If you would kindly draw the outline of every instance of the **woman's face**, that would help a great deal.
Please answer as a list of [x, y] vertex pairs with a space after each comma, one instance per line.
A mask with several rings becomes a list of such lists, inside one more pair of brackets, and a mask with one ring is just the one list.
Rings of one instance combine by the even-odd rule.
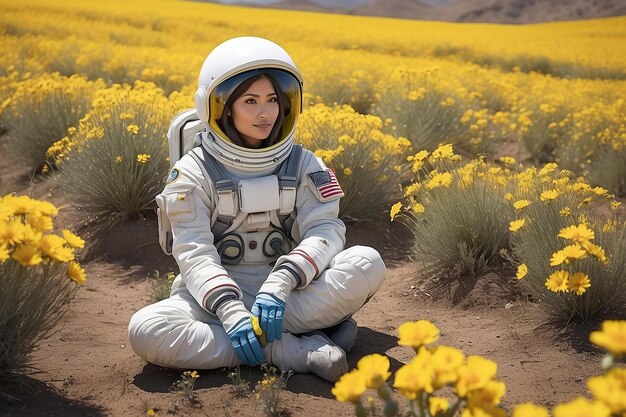
[[231, 110], [231, 114], [235, 128], [241, 135], [246, 146], [250, 148], [259, 148], [262, 141], [268, 137], [277, 119], [279, 111], [279, 107], [276, 93], [270, 81], [266, 78], [260, 78], [251, 85], [247, 91], [233, 102]]

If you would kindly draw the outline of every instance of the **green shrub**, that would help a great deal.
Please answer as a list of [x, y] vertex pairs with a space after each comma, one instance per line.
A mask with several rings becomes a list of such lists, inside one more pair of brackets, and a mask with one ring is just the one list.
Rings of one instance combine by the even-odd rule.
[[405, 198], [404, 203], [397, 203], [391, 213], [393, 219], [402, 206], [406, 209], [399, 218], [413, 230], [415, 240], [413, 255], [417, 261], [423, 263], [429, 276], [438, 279], [442, 286], [454, 279], [464, 276], [477, 276], [505, 263], [499, 252], [508, 248], [508, 228], [511, 208], [503, 196], [505, 192], [501, 179], [508, 170], [486, 163], [482, 158], [463, 165], [459, 156], [452, 154], [452, 145], [442, 145], [430, 154], [423, 150], [411, 158], [414, 162], [413, 170], [416, 174], [415, 181], [404, 188]]
[[28, 356], [39, 343], [51, 335], [54, 327], [63, 317], [77, 289], [72, 280], [82, 284], [85, 280], [85, 272], [75, 260], [74, 249], [83, 247], [85, 242], [65, 229], [63, 237], [48, 233], [53, 227], [52, 218], [58, 211], [52, 204], [22, 196], [5, 195], [0, 201], [0, 388], [0, 400], [9, 399], [10, 394], [4, 389], [15, 373], [24, 373], [29, 364]]
[[100, 90], [94, 102], [94, 107], [90, 112], [69, 135], [53, 145], [48, 151], [59, 166], [58, 183], [68, 202], [77, 208], [80, 216], [93, 228], [110, 227], [132, 217], [145, 217], [155, 208], [154, 197], [162, 190], [169, 165], [166, 138], [167, 129], [174, 111], [170, 102], [163, 96], [163, 92], [151, 83], [137, 82], [134, 87], [115, 85], [111, 88]]
[[97, 88], [102, 86], [102, 81], [92, 82], [81, 76], [64, 77], [57, 73], [52, 73], [16, 82], [13, 88], [14, 92], [3, 104], [2, 123], [7, 129], [9, 134], [8, 149], [13, 159], [27, 164], [34, 169], [41, 168], [46, 160], [46, 152], [49, 146], [66, 135], [69, 128], [76, 125], [81, 118], [89, 111], [93, 95]]
[[[562, 181], [555, 189], [543, 191], [541, 195], [548, 196], [548, 192], [557, 191], [548, 199], [538, 199], [530, 197], [531, 204], [524, 208], [520, 218], [525, 224], [512, 235], [513, 254], [521, 266], [518, 273], [521, 282], [555, 320], [567, 322], [626, 317], [626, 225], [614, 220], [607, 221], [593, 215], [598, 199], [606, 195], [606, 190], [590, 187], [583, 183], [571, 183], [563, 176]], [[580, 231], [590, 229], [593, 233], [586, 238], [568, 239], [566, 233], [567, 227], [578, 227]]]

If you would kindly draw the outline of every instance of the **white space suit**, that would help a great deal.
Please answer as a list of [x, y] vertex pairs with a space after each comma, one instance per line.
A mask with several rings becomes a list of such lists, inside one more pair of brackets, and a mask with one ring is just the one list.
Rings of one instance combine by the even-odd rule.
[[[133, 350], [146, 361], [166, 367], [197, 369], [207, 369], [235, 366], [242, 362], [233, 348], [232, 336], [226, 330], [232, 327], [231, 318], [247, 317], [262, 288], [285, 300], [282, 335], [263, 348], [265, 359], [282, 370], [313, 373], [332, 381], [348, 369], [344, 351], [351, 347], [352, 340], [340, 347], [322, 334], [302, 334], [342, 323], [360, 309], [379, 288], [384, 278], [385, 266], [379, 254], [372, 248], [357, 246], [345, 249], [345, 224], [338, 218], [339, 200], [343, 193], [332, 172], [309, 151], [293, 146], [293, 132], [300, 109], [301, 76], [290, 58], [278, 45], [259, 38], [235, 38], [217, 47], [207, 58], [200, 76], [199, 91], [196, 96], [196, 110], [206, 129], [199, 137], [202, 143], [175, 163], [165, 188], [157, 199], [162, 214], [171, 224], [172, 242], [171, 250], [180, 268], [169, 298], [143, 308], [134, 314], [129, 325], [129, 339]], [[223, 81], [255, 68], [287, 70], [298, 82], [298, 90], [286, 87], [291, 93], [289, 106], [282, 137], [271, 147], [253, 150], [233, 144], [215, 121], [220, 104], [213, 81], [223, 85]], [[274, 286], [267, 283], [269, 275], [273, 277]]]

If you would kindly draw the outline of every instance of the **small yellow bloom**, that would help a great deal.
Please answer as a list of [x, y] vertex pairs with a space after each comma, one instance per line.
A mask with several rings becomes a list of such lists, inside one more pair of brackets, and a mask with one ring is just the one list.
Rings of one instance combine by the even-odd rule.
[[433, 386], [434, 372], [431, 362], [431, 353], [426, 349], [423, 348], [418, 351], [416, 356], [407, 364], [398, 369], [395, 374], [393, 386], [401, 392], [407, 399], [414, 400], [424, 391], [431, 394], [434, 390]]
[[345, 167], [343, 171], [344, 175], [349, 176], [352, 174], [352, 169], [349, 167]]
[[139, 126], [135, 125], [136, 124], [132, 124], [127, 126], [127, 131], [132, 134], [135, 135], [139, 132]]
[[541, 406], [538, 406], [532, 403], [524, 403], [514, 406], [512, 417], [549, 417], [549, 413], [548, 413], [547, 409]]
[[147, 163], [150, 158], [150, 155], [146, 154], [138, 154], [136, 159], [138, 160], [136, 161], [142, 164], [143, 164]]
[[80, 249], [84, 248], [85, 242], [85, 241], [78, 236], [67, 229], [64, 229], [62, 232], [63, 237], [69, 246], [76, 249]]
[[477, 355], [472, 355], [467, 358], [466, 364], [459, 367], [458, 374], [458, 380], [456, 386], [456, 391], [459, 397], [463, 398], [467, 396], [469, 392], [485, 387], [488, 382], [494, 377], [497, 371], [497, 364], [494, 362]]
[[35, 246], [26, 244], [28, 245], [20, 245], [13, 251], [12, 258], [25, 267], [37, 265], [43, 260], [39, 251]]
[[523, 199], [515, 202], [514, 201], [513, 207], [518, 210], [520, 210], [530, 205], [531, 203], [529, 200]]
[[509, 201], [513, 199], [513, 194], [509, 192], [508, 191], [505, 195], [504, 193], [504, 198]]
[[415, 322], [409, 322], [402, 324], [399, 328], [399, 339], [398, 344], [401, 345], [413, 347], [416, 351], [420, 346], [432, 343], [438, 340], [440, 331], [434, 324], [426, 320], [420, 320]]
[[601, 330], [592, 332], [589, 338], [591, 342], [598, 346], [606, 349], [614, 355], [622, 355], [626, 354], [626, 320], [607, 320], [602, 323]]
[[586, 224], [580, 223], [578, 226], [574, 225], [561, 229], [557, 237], [559, 237], [570, 240], [574, 242], [578, 242], [580, 243], [589, 241], [594, 239], [595, 235], [593, 230], [589, 229]]
[[591, 286], [591, 284], [588, 275], [582, 272], [576, 272], [578, 273], [571, 274], [568, 279], [567, 284], [568, 291], [574, 292], [578, 295], [581, 295], [587, 291], [585, 290]]
[[541, 201], [547, 201], [556, 199], [560, 194], [557, 190], [546, 190], [541, 193], [540, 197]]
[[465, 356], [463, 352], [453, 347], [445, 346], [437, 346], [432, 352], [432, 358], [431, 363], [435, 373], [434, 388], [437, 389], [447, 384], [456, 382], [458, 376], [456, 370], [465, 360]]
[[393, 221], [394, 219], [400, 211], [402, 206], [402, 204], [401, 202], [397, 202], [391, 207], [390, 214], [391, 220]]
[[559, 214], [564, 217], [568, 216], [572, 213], [571, 212], [569, 207], [565, 207], [559, 211]]
[[431, 160], [434, 161], [441, 159], [451, 158], [454, 154], [452, 144], [441, 144], [432, 152], [431, 156]]
[[523, 263], [518, 266], [516, 276], [517, 279], [521, 279], [525, 277], [526, 276], [528, 272], [528, 268], [526, 264], [524, 263]]
[[545, 285], [550, 291], [555, 292], [563, 292], [567, 291], [568, 287], [567, 287], [569, 276], [569, 272], [564, 270], [560, 270], [551, 274], [546, 281]]
[[509, 230], [513, 232], [517, 232], [519, 230], [524, 226], [526, 222], [525, 219], [516, 219], [518, 220], [511, 221], [509, 226]]
[[553, 412], [554, 417], [587, 417], [591, 416], [596, 417], [609, 417], [611, 413], [610, 407], [598, 401], [590, 401], [584, 398], [580, 397], [567, 403], [557, 405], [554, 409]]
[[581, 245], [577, 243], [567, 246], [563, 249], [554, 253], [553, 254], [549, 264], [552, 266], [556, 266], [562, 264], [564, 261], [567, 265], [573, 260], [577, 260], [586, 258], [587, 253]]
[[70, 278], [78, 284], [83, 285], [86, 281], [86, 274], [84, 270], [77, 262], [71, 261], [68, 265], [67, 270], [67, 274], [69, 278]]
[[586, 382], [589, 389], [595, 398], [607, 405], [615, 412], [621, 411], [622, 412], [626, 411], [626, 368], [613, 368], [608, 371], [606, 375], [591, 378]]
[[121, 164], [123, 160], [123, 157], [118, 155], [118, 156], [115, 157], [115, 163], [117, 164]]
[[453, 178], [451, 173], [447, 172], [442, 173], [435, 173], [430, 180], [426, 184], [427, 189], [433, 189], [441, 186], [448, 187], [451, 183]]
[[598, 261], [602, 262], [600, 263], [608, 264], [608, 259], [605, 254], [604, 250], [601, 246], [593, 244], [594, 243], [589, 242], [586, 242], [582, 243], [583, 248], [591, 255], [595, 257]]
[[471, 409], [476, 407], [484, 409], [488, 409], [499, 404], [506, 391], [506, 387], [504, 383], [500, 381], [490, 380], [482, 388], [468, 392], [468, 402]]
[[365, 378], [360, 370], [355, 369], [341, 376], [334, 386], [331, 391], [337, 401], [357, 403], [362, 394], [367, 390]]
[[517, 162], [515, 158], [510, 156], [504, 156], [499, 158], [500, 161], [507, 165], [512, 165], [516, 163]]
[[363, 377], [367, 388], [377, 389], [392, 375], [389, 371], [390, 363], [388, 357], [378, 354], [373, 354], [362, 357], [357, 364], [357, 368], [360, 370]]

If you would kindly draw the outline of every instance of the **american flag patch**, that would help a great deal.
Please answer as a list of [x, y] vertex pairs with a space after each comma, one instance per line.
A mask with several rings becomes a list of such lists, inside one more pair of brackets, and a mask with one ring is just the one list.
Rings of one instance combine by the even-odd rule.
[[328, 169], [322, 171], [318, 171], [308, 174], [309, 179], [312, 186], [318, 195], [318, 199], [323, 202], [330, 201], [343, 196], [344, 194], [333, 171]]

